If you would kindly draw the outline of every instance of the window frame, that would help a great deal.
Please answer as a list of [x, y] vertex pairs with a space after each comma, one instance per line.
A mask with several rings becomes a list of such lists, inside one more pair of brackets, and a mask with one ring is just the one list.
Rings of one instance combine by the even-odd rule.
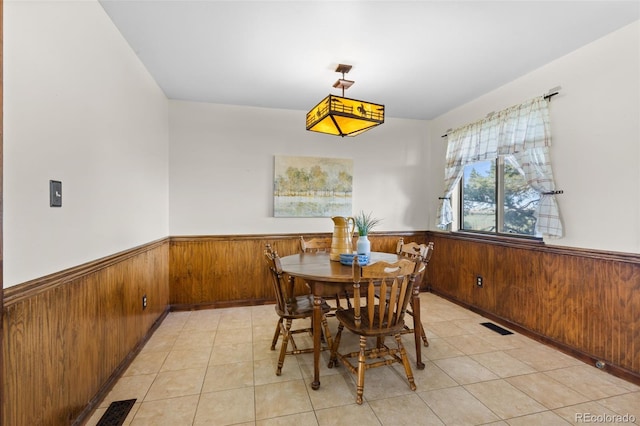
[[[504, 194], [505, 184], [504, 180], [505, 162], [504, 155], [501, 155], [492, 160], [480, 160], [476, 162], [466, 164], [463, 169], [463, 173], [458, 183], [458, 190], [453, 192], [457, 194], [458, 199], [457, 201], [458, 207], [457, 224], [458, 232], [465, 233], [485, 235], [489, 237], [496, 237], [503, 238], [507, 237], [535, 241], [544, 241], [542, 236], [513, 233], [500, 231], [504, 228]], [[491, 161], [495, 162], [496, 171], [495, 176], [496, 180], [495, 185], [495, 204], [496, 208], [495, 219], [495, 231], [484, 231], [464, 228], [464, 168], [483, 161]]]

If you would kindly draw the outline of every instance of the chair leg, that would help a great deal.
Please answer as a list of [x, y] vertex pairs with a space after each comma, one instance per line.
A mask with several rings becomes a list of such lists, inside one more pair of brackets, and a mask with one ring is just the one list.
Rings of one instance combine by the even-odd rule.
[[345, 298], [347, 302], [347, 308], [350, 309], [352, 308], [352, 306], [348, 292], [345, 289], [344, 294]]
[[275, 350], [275, 348], [276, 344], [281, 332], [281, 328], [283, 320], [282, 318], [279, 318], [279, 320], [277, 323], [276, 328], [272, 342], [271, 349], [271, 350]]
[[334, 366], [338, 366], [336, 353], [340, 343], [341, 337], [342, 332], [344, 327], [341, 322], [339, 323], [336, 334], [335, 339], [334, 337], [333, 343], [330, 347], [330, 359], [328, 364], [328, 368], [333, 368]]
[[328, 322], [325, 315], [323, 315], [321, 321], [322, 328], [321, 326], [322, 333], [321, 338], [323, 337], [327, 346], [328, 347], [330, 351], [333, 345], [333, 341], [331, 333], [329, 327]]
[[363, 403], [363, 395], [366, 364], [365, 366], [366, 358], [365, 352], [366, 350], [366, 342], [367, 340], [365, 336], [360, 336], [360, 349], [358, 357], [357, 385], [356, 403], [360, 405]]
[[428, 342], [426, 334], [423, 326], [421, 322], [420, 322], [417, 324], [416, 325], [414, 321], [414, 331], [417, 325], [418, 328], [419, 326], [419, 331], [421, 334], [424, 346], [427, 347], [429, 346], [429, 342]]
[[[343, 294], [344, 299], [345, 298], [347, 305], [347, 309], [351, 309], [352, 305], [350, 299], [349, 293], [345, 290]], [[336, 309], [338, 310], [342, 309], [342, 307], [340, 301], [340, 297], [341, 297], [339, 293], [335, 294], [336, 305]]]
[[415, 391], [416, 387], [409, 360], [405, 349], [401, 341], [401, 334], [397, 334], [394, 336], [397, 343], [398, 350], [399, 350], [402, 361], [409, 384], [410, 389]]
[[276, 371], [276, 375], [280, 377], [287, 350], [288, 343], [290, 338], [290, 331], [292, 324], [292, 320], [287, 318], [286, 323], [282, 332], [283, 338], [278, 363]]

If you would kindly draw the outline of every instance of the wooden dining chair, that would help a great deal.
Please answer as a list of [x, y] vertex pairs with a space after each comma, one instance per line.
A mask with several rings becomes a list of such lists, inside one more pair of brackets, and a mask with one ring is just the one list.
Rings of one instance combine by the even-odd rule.
[[[419, 287], [422, 283], [426, 272], [426, 268], [432, 255], [434, 248], [434, 243], [430, 242], [427, 244], [419, 244], [414, 242], [404, 243], [404, 239], [401, 237], [397, 244], [396, 253], [400, 256], [413, 260], [414, 260], [421, 256], [424, 267], [417, 276], [415, 285]], [[411, 300], [410, 305], [407, 310], [407, 314], [412, 317], [413, 323], [413, 328], [410, 328], [406, 323], [402, 334], [415, 333], [417, 328], [419, 334], [423, 341], [424, 346], [428, 348], [429, 344], [422, 322], [417, 324], [416, 323], [413, 312], [413, 300]]]
[[301, 252], [329, 252], [331, 248], [331, 238], [314, 238], [306, 239], [302, 236], [300, 236], [300, 248]]
[[[412, 295], [412, 289], [422, 260], [419, 256], [415, 261], [408, 259], [401, 259], [394, 263], [379, 261], [366, 266], [359, 265], [356, 257], [354, 261], [353, 272], [353, 308], [336, 311], [336, 318], [338, 322], [338, 328], [331, 350], [329, 368], [333, 368], [338, 360], [352, 373], [357, 375], [356, 404], [362, 404], [364, 391], [365, 371], [371, 368], [386, 366], [397, 362], [403, 365], [411, 391], [416, 389], [411, 366], [401, 339], [401, 335], [404, 328], [404, 313]], [[344, 327], [359, 337], [359, 351], [340, 354], [339, 347]], [[383, 339], [387, 336], [393, 336], [396, 343], [395, 347], [388, 346]], [[375, 347], [367, 349], [367, 338], [377, 338]], [[357, 359], [357, 364], [352, 363], [352, 359]], [[385, 296], [377, 298], [376, 294]]]
[[[282, 270], [280, 258], [271, 245], [267, 243], [264, 253], [271, 276], [276, 299], [275, 310], [279, 317], [270, 350], [274, 350], [280, 335], [282, 335], [282, 341], [275, 375], [281, 375], [286, 355], [293, 355], [314, 352], [313, 346], [299, 348], [293, 336], [304, 332], [312, 336], [313, 325], [292, 329], [293, 322], [312, 319], [313, 315], [314, 297], [309, 294], [295, 296], [293, 292], [293, 282], [286, 278]], [[332, 308], [324, 301], [322, 307], [323, 313], [322, 317], [323, 337], [328, 349], [332, 342], [331, 336], [325, 315]]]
[[[305, 239], [304, 236], [300, 236], [300, 249], [302, 253], [330, 252], [331, 246], [331, 238], [315, 238]], [[346, 290], [342, 295], [335, 293], [336, 309], [341, 309], [341, 298], [345, 298], [347, 306], [350, 309], [351, 305], [349, 294]]]

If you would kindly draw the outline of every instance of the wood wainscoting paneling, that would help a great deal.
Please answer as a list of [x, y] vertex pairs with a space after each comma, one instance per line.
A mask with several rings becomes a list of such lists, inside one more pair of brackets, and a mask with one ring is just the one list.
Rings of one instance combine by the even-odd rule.
[[[283, 256], [299, 252], [299, 234], [281, 235], [201, 236], [171, 237], [13, 287], [4, 290], [2, 366], [4, 397], [2, 401], [2, 425], [56, 425], [81, 424], [123, 371], [169, 308], [179, 310], [272, 303], [274, 299], [263, 256], [264, 245], [269, 242]], [[375, 233], [370, 236], [373, 251], [394, 252], [399, 237], [420, 243], [435, 242], [435, 249], [423, 286], [509, 327], [551, 344], [587, 361], [601, 360], [611, 372], [637, 382], [640, 374], [640, 255], [555, 247], [517, 239], [491, 239], [455, 233], [417, 231], [413, 232]], [[485, 280], [481, 289], [474, 284], [478, 274]], [[312, 233], [305, 237], [331, 237], [330, 233]], [[142, 309], [142, 294], [149, 298], [146, 310]]]
[[[169, 295], [168, 265], [169, 257], [169, 242], [166, 238], [127, 251], [19, 285], [4, 290], [3, 347], [4, 398], [2, 402], [2, 425], [67, 425], [81, 422], [106, 393], [154, 328], [168, 311]], [[147, 294], [147, 307], [143, 310], [142, 297]]]
[[[459, 233], [428, 232], [429, 240], [435, 242], [435, 251], [430, 263], [425, 284], [435, 293], [439, 294], [558, 348], [595, 366], [595, 361], [602, 361], [609, 372], [640, 384], [640, 255], [552, 246], [540, 242], [513, 238], [490, 238]], [[476, 286], [476, 276], [483, 276], [483, 287]]]
[[[262, 304], [271, 303], [275, 300], [267, 268], [263, 256], [265, 244], [270, 243], [281, 257], [296, 253], [300, 250], [299, 240], [300, 234], [281, 235], [201, 236], [171, 236], [170, 263], [171, 301], [172, 309], [177, 310]], [[425, 242], [426, 231], [415, 232], [375, 233], [370, 234], [371, 246], [372, 251], [395, 252], [398, 239], [402, 237], [407, 241]], [[304, 234], [305, 238], [324, 237], [331, 237], [330, 233]], [[297, 283], [299, 291], [304, 291], [302, 283]]]

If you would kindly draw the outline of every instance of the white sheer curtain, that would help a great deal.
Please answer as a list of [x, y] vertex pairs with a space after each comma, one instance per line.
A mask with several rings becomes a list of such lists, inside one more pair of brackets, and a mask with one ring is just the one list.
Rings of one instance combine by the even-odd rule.
[[553, 237], [562, 237], [563, 231], [558, 206], [553, 193], [555, 187], [548, 152], [551, 141], [549, 120], [548, 101], [540, 96], [519, 105], [513, 106], [475, 122], [449, 132], [445, 171], [444, 192], [438, 216], [438, 226], [444, 230], [454, 220], [450, 200], [454, 188], [462, 176], [463, 170], [467, 164], [488, 159], [494, 159], [502, 155], [513, 155], [528, 182], [541, 196], [536, 213], [536, 230], [543, 235]]

